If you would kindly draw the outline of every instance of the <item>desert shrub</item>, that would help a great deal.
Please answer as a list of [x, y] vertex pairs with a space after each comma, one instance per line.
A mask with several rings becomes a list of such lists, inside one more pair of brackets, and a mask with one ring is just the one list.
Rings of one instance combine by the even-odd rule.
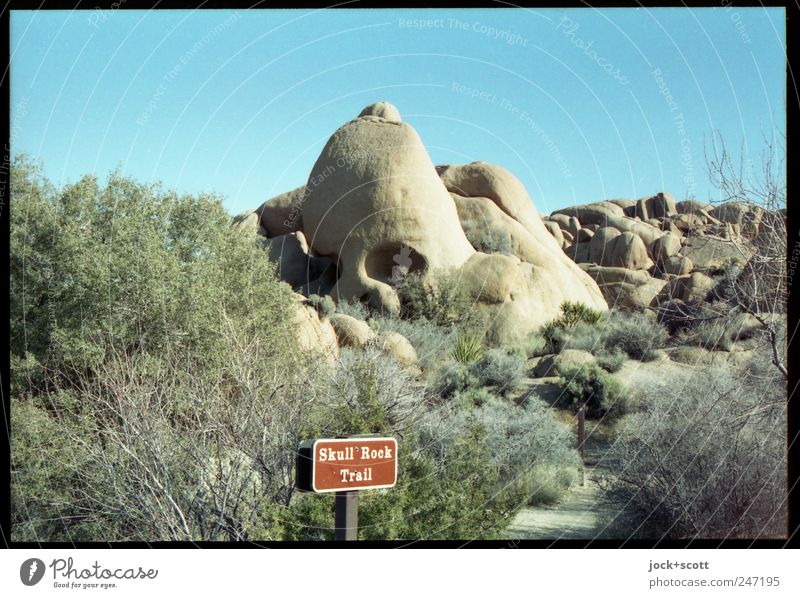
[[453, 360], [449, 360], [443, 364], [432, 374], [431, 387], [434, 393], [446, 398], [452, 396], [457, 393], [479, 385], [478, 381], [472, 370], [469, 366], [460, 363]]
[[623, 464], [621, 474], [608, 483], [608, 492], [627, 505], [625, 516], [618, 517], [615, 533], [624, 537], [677, 538], [781, 538], [787, 534], [786, 409], [786, 384], [780, 373], [770, 365], [768, 351], [759, 363], [734, 368], [718, 365], [690, 374], [683, 380], [656, 381], [642, 390], [642, 403], [647, 409], [623, 420], [609, 457]]
[[597, 365], [593, 364], [569, 368], [565, 368], [560, 375], [559, 384], [563, 391], [562, 396], [566, 405], [576, 410], [582, 405], [586, 404], [586, 415], [593, 418], [606, 417], [619, 417], [627, 411], [628, 403], [627, 391], [621, 383], [610, 374]]
[[575, 327], [581, 324], [586, 325], [582, 327], [585, 331], [601, 322], [602, 313], [583, 304], [579, 303], [566, 301], [561, 304], [559, 316], [544, 325], [541, 330], [541, 334], [546, 342], [549, 352], [554, 353], [560, 352], [564, 348], [563, 344]]
[[480, 228], [482, 229], [472, 231], [470, 241], [474, 248], [478, 251], [486, 253], [512, 254], [511, 243], [508, 233], [500, 229], [496, 229]]
[[603, 343], [607, 350], [619, 349], [632, 358], [643, 361], [651, 361], [657, 357], [657, 350], [667, 345], [668, 335], [664, 327], [644, 314], [635, 312], [613, 312], [604, 327], [603, 334], [604, 338]]
[[309, 304], [313, 306], [318, 313], [320, 317], [325, 318], [329, 317], [336, 312], [336, 304], [329, 294], [322, 297], [315, 294], [313, 294], [308, 297]]
[[375, 433], [387, 434], [400, 429], [411, 422], [410, 417], [419, 407], [424, 398], [412, 382], [407, 372], [393, 359], [376, 348], [368, 347], [362, 350], [347, 348], [341, 350], [338, 364], [327, 385], [313, 388], [314, 418], [307, 433], [318, 436], [338, 436]]
[[581, 322], [589, 324], [596, 324], [601, 320], [602, 314], [600, 311], [589, 307], [582, 303], [565, 301], [560, 307], [561, 313], [560, 317], [565, 326], [574, 326]]
[[563, 496], [565, 491], [577, 482], [578, 470], [576, 466], [567, 467], [546, 463], [544, 464], [535, 464], [528, 473], [528, 480], [526, 480], [527, 492], [527, 505], [532, 506], [555, 503]]
[[525, 376], [525, 361], [518, 353], [502, 349], [489, 349], [481, 360], [473, 364], [472, 370], [479, 384], [498, 386], [501, 393], [506, 393], [516, 388]]
[[484, 355], [485, 351], [481, 339], [474, 336], [464, 334], [457, 336], [455, 344], [451, 352], [451, 356], [456, 362], [467, 365], [480, 360]]
[[362, 302], [355, 299], [350, 299], [346, 300], [340, 300], [336, 305], [336, 312], [347, 315], [359, 320], [367, 320], [370, 316], [370, 311], [368, 306]]
[[369, 320], [370, 327], [377, 332], [397, 332], [406, 338], [416, 350], [420, 365], [426, 371], [432, 371], [443, 361], [447, 359], [459, 333], [459, 329], [454, 326], [438, 326], [426, 318], [406, 319], [382, 315], [376, 315]]
[[702, 321], [694, 331], [694, 343], [701, 347], [711, 350], [731, 351], [733, 347], [733, 332], [727, 327], [726, 322], [718, 319]]
[[114, 173], [103, 186], [92, 176], [57, 191], [47, 184], [35, 167], [22, 158], [15, 160], [11, 174], [11, 197], [19, 209], [11, 210], [10, 281], [10, 351], [20, 359], [31, 354], [44, 370], [60, 377], [86, 372], [122, 348], [153, 352], [192, 352], [207, 370], [225, 368], [217, 356], [219, 316], [223, 311], [240, 326], [286, 337], [291, 331], [288, 326], [291, 292], [287, 285], [279, 283], [262, 247], [247, 234], [232, 228], [219, 197], [205, 194], [193, 197], [163, 191], [156, 185], [143, 185]]
[[455, 270], [445, 270], [434, 273], [411, 272], [404, 275], [397, 285], [397, 291], [401, 299], [402, 307], [402, 317], [407, 318], [423, 318], [441, 326], [449, 326], [455, 324], [461, 324], [470, 319], [472, 312], [473, 299], [469, 297], [464, 286], [459, 279], [459, 272]]
[[605, 339], [606, 329], [605, 325], [592, 324], [581, 322], [570, 328], [562, 328], [555, 332], [553, 336], [555, 346], [559, 352], [565, 349], [572, 349], [586, 351], [595, 354], [604, 352], [605, 348]]
[[599, 366], [608, 372], [613, 373], [619, 371], [627, 360], [627, 355], [623, 352], [617, 349], [613, 349], [609, 351], [604, 350], [595, 352], [596, 361]]
[[707, 306], [700, 314], [698, 324], [693, 329], [682, 336], [690, 343], [711, 350], [731, 351], [735, 342], [751, 338], [754, 334], [763, 332], [761, 325], [756, 325], [757, 330], [754, 330], [752, 322], [748, 322], [748, 315], [740, 312], [735, 309], [725, 309], [715, 306]]
[[455, 394], [455, 399], [466, 408], [479, 407], [495, 399], [495, 396], [486, 387], [469, 387]]
[[[262, 247], [250, 236], [233, 228], [219, 198], [209, 195], [181, 196], [113, 174], [103, 186], [92, 176], [59, 190], [49, 185], [31, 164], [18, 159], [12, 167], [11, 196], [18, 209], [11, 211], [11, 344], [15, 413], [12, 428], [12, 535], [17, 540], [162, 540], [268, 538], [279, 535], [267, 520], [271, 512], [292, 493], [292, 466], [282, 443], [296, 441], [304, 400], [293, 393], [305, 385], [288, 375], [295, 366], [295, 353], [289, 349], [292, 296], [288, 286], [278, 281]], [[56, 455], [51, 448], [56, 441], [63, 449]], [[241, 495], [243, 502], [220, 499]], [[259, 499], [253, 498], [252, 488], [260, 487]]]
[[519, 342], [519, 346], [526, 357], [531, 358], [541, 356], [547, 354], [547, 343], [544, 337], [538, 334], [530, 334], [524, 338]]
[[[534, 491], [545, 483], [542, 471], [547, 468], [561, 481], [560, 492], [567, 487], [578, 465], [573, 436], [568, 426], [555, 420], [549, 410], [537, 400], [522, 408], [493, 398], [478, 408], [466, 409], [455, 403], [451, 403], [437, 411], [431, 412], [420, 421], [417, 438], [420, 453], [429, 459], [426, 479], [449, 488], [459, 497], [454, 505], [439, 505], [426, 498], [421, 498], [418, 509], [426, 514], [437, 508], [448, 509], [439, 513], [440, 523], [416, 530], [414, 537], [433, 538], [463, 538], [491, 537], [501, 530], [511, 511], [529, 499]], [[456, 490], [459, 478], [450, 476], [461, 476], [470, 489], [471, 501], [484, 505], [485, 509], [471, 510], [463, 493]], [[458, 468], [448, 471], [439, 470], [434, 464], [448, 461], [457, 457]], [[420, 523], [412, 518], [406, 524], [418, 528]], [[426, 490], [425, 484], [420, 484], [419, 491]]]

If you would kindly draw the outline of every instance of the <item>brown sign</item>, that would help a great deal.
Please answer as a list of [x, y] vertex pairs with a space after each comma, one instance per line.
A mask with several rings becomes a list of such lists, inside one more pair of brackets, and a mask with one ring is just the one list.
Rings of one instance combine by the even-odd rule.
[[340, 439], [318, 439], [312, 442], [307, 453], [311, 466], [309, 490], [316, 492], [326, 492], [386, 488], [394, 486], [397, 480], [397, 442], [394, 438], [370, 437], [356, 437]]

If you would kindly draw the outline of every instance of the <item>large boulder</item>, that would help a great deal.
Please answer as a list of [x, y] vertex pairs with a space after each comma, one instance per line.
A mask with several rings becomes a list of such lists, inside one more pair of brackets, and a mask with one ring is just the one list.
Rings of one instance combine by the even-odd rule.
[[612, 247], [612, 241], [621, 234], [618, 229], [610, 227], [600, 227], [597, 231], [591, 241], [589, 247], [589, 261], [595, 264], [602, 265], [610, 264], [611, 259], [610, 255]]
[[292, 233], [302, 229], [302, 210], [306, 188], [303, 186], [270, 198], [255, 211], [259, 216], [259, 224], [268, 237], [276, 237]]
[[676, 203], [676, 209], [678, 214], [688, 214], [697, 213], [699, 214], [706, 213], [713, 209], [713, 205], [693, 200], [685, 200]]
[[665, 217], [670, 217], [678, 214], [675, 199], [668, 193], [659, 192], [655, 195], [637, 200], [633, 216], [641, 218], [641, 220], [646, 221], [652, 218], [661, 219]]
[[270, 260], [276, 264], [276, 272], [279, 278], [294, 288], [302, 287], [310, 281], [318, 279], [331, 263], [331, 259], [309, 256], [309, 249], [305, 237], [301, 231], [266, 239], [264, 244]]
[[548, 217], [549, 222], [553, 222], [564, 232], [569, 232], [571, 227], [571, 219], [572, 217], [565, 214], [554, 213]]
[[650, 254], [652, 258], [657, 265], [663, 265], [667, 259], [675, 255], [680, 251], [682, 244], [681, 238], [677, 235], [671, 233], [667, 233], [662, 236], [654, 240], [650, 247]]
[[691, 303], [705, 300], [711, 290], [716, 286], [716, 282], [708, 276], [700, 272], [694, 272], [691, 274], [677, 277], [669, 281], [662, 291], [660, 299], [663, 302], [677, 299], [685, 303]]
[[[399, 266], [411, 271], [458, 268], [475, 253], [460, 225], [454, 202], [438, 175], [416, 131], [409, 124], [369, 114], [351, 121], [337, 130], [328, 141], [310, 174], [302, 214], [303, 229], [311, 247], [317, 254], [331, 258], [338, 266], [339, 278], [332, 292], [334, 299], [365, 298], [375, 308], [398, 313], [399, 299], [393, 284]], [[391, 115], [392, 109], [384, 107], [378, 111]]]
[[567, 300], [583, 303], [592, 308], [606, 310], [607, 306], [596, 284], [577, 265], [572, 264], [581, 275], [576, 277], [570, 269], [561, 267], [557, 262], [548, 268], [521, 261], [513, 256], [475, 253], [459, 271], [458, 283], [466, 295], [475, 301], [474, 309], [485, 315], [489, 323], [488, 337], [491, 342], [503, 344], [522, 338], [559, 314], [561, 304]]
[[504, 253], [496, 249], [503, 249], [525, 261], [535, 261], [538, 249], [537, 244], [527, 229], [500, 209], [493, 201], [484, 197], [465, 197], [452, 193], [460, 222], [466, 236], [477, 251]]
[[404, 367], [413, 368], [417, 366], [418, 359], [417, 354], [414, 348], [406, 338], [400, 334], [395, 332], [386, 332], [378, 335], [377, 342], [382, 351], [393, 358]]
[[611, 307], [631, 309], [639, 311], [654, 307], [667, 281], [651, 277], [645, 270], [630, 270], [623, 268], [592, 265], [583, 265], [584, 269], [597, 283], [606, 301]]
[[[569, 299], [598, 309], [608, 309], [598, 285], [562, 252], [562, 246], [580, 236], [583, 241], [593, 236], [594, 229], [582, 229], [577, 218], [567, 218], [565, 233], [551, 223], [547, 229], [520, 181], [502, 167], [480, 162], [434, 167], [416, 131], [401, 119], [395, 107], [382, 102], [363, 109], [361, 116], [347, 123], [332, 135], [310, 173], [305, 187], [269, 200], [260, 208], [262, 225], [270, 238], [268, 247], [281, 261], [282, 274], [303, 294], [330, 294], [336, 301], [356, 299], [367, 302], [375, 309], [398, 313], [400, 308], [398, 285], [406, 272], [420, 272], [426, 283], [435, 285], [447, 273], [457, 272], [475, 302], [475, 309], [485, 312], [491, 323], [490, 337], [501, 344], [531, 332], [560, 313], [560, 305]], [[318, 259], [330, 260], [303, 273], [303, 265]], [[490, 255], [476, 251], [474, 246], [500, 252]], [[290, 277], [283, 274], [284, 265], [292, 272]], [[291, 260], [285, 247], [291, 245]]]
[[687, 257], [678, 255], [674, 255], [665, 259], [659, 266], [659, 268], [663, 273], [671, 275], [685, 275], [691, 273], [693, 269], [693, 262]]
[[336, 334], [331, 323], [327, 318], [321, 319], [314, 308], [304, 303], [304, 298], [298, 295], [294, 307], [292, 319], [297, 347], [301, 351], [318, 355], [329, 363], [333, 363], [338, 358], [339, 352]]
[[538, 237], [543, 227], [540, 217], [531, 199], [521, 182], [507, 170], [499, 166], [483, 162], [473, 162], [467, 164], [438, 166], [437, 170], [443, 183], [450, 192], [467, 197], [482, 197], [490, 199], [505, 213], [525, 227], [533, 235]]
[[576, 218], [584, 225], [595, 224], [602, 227], [607, 225], [610, 222], [625, 216], [623, 208], [611, 201], [602, 201], [590, 204], [577, 206], [572, 206], [558, 210], [554, 213]]
[[651, 265], [644, 242], [640, 237], [630, 232], [626, 231], [615, 237], [610, 243], [611, 247], [605, 254], [608, 258], [608, 262], [601, 264], [616, 267], [620, 267], [632, 270], [647, 269]]
[[248, 211], [234, 217], [232, 224], [233, 228], [249, 232], [250, 233], [258, 233], [263, 235], [264, 231], [259, 227], [259, 215], [254, 211]]
[[345, 314], [337, 313], [330, 316], [330, 321], [334, 329], [338, 342], [339, 346], [346, 346], [360, 348], [364, 347], [375, 338], [375, 334], [367, 323]]
[[382, 101], [370, 105], [364, 108], [359, 115], [359, 117], [372, 116], [391, 122], [399, 123], [402, 122], [401, 116], [397, 108], [392, 104], [386, 101]]

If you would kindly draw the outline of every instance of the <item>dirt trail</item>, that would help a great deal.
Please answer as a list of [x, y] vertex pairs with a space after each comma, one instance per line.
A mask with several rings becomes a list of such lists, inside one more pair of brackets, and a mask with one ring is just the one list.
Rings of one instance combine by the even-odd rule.
[[588, 435], [586, 446], [584, 485], [578, 483], [571, 488], [558, 504], [523, 508], [513, 517], [504, 534], [507, 539], [528, 539], [545, 540], [568, 539], [597, 539], [603, 532], [607, 524], [613, 517], [616, 510], [600, 500], [604, 492], [598, 485], [598, 479], [605, 476], [613, 475], [612, 467], [604, 457], [608, 443], [596, 435]]

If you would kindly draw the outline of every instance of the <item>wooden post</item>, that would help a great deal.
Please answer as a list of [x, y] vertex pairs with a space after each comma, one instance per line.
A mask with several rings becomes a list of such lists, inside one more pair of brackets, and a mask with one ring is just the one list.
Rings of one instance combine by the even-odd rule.
[[358, 530], [358, 491], [336, 491], [335, 498], [334, 514], [335, 540], [357, 540]]

